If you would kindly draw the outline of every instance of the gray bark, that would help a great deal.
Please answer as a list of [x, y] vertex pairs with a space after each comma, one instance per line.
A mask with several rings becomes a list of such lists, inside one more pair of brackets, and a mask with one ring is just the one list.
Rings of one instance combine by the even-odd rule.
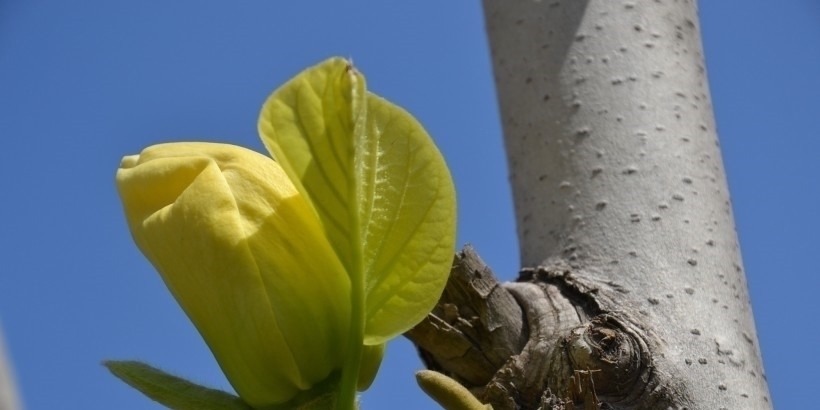
[[[496, 409], [578, 408], [657, 409], [771, 409], [740, 256], [709, 95], [695, 2], [682, 0], [626, 1], [601, 0], [529, 1], [484, 0], [484, 4], [513, 190], [523, 268], [517, 283], [499, 285], [470, 248], [458, 257], [448, 287], [436, 310], [408, 336], [417, 343], [428, 366], [455, 378]], [[512, 297], [520, 310], [510, 307]]]
[[2, 331], [0, 331], [0, 410], [17, 410], [21, 408], [18, 400], [14, 381], [11, 370], [11, 365], [7, 358], [4, 344]]

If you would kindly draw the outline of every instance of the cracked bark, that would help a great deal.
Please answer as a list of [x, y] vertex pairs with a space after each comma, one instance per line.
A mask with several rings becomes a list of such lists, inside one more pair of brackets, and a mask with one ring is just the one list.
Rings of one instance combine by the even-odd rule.
[[511, 2], [484, 0], [484, 5], [510, 168], [523, 266], [516, 283], [499, 284], [471, 247], [458, 254], [442, 299], [427, 319], [407, 334], [417, 345], [427, 366], [453, 377], [496, 409], [771, 409], [753, 322], [710, 103], [694, 2], [684, 0]]
[[681, 393], [683, 386], [661, 383], [663, 370], [653, 364], [651, 355], [659, 350], [661, 343], [640, 318], [640, 313], [623, 305], [622, 296], [628, 292], [614, 283], [596, 280], [579, 273], [571, 266], [559, 260], [536, 267], [522, 269], [518, 282], [501, 284], [469, 245], [457, 255], [447, 287], [439, 303], [428, 318], [406, 334], [416, 344], [427, 367], [442, 372], [470, 387], [478, 398], [493, 405], [495, 409], [568, 409], [575, 403], [606, 403], [614, 408], [672, 408], [688, 400]]

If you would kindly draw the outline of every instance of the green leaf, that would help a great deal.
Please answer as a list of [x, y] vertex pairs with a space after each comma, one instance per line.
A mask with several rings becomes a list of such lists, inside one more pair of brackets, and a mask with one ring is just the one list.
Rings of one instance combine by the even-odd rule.
[[362, 353], [362, 358], [357, 383], [357, 391], [363, 391], [367, 390], [375, 379], [377, 374], [386, 349], [386, 344], [364, 346]]
[[246, 404], [239, 398], [226, 392], [201, 386], [181, 378], [171, 375], [144, 363], [133, 361], [106, 361], [102, 364], [107, 367], [110, 372], [123, 381], [141, 392], [153, 400], [171, 409], [178, 410], [253, 410]]
[[368, 94], [367, 128], [365, 132], [366, 149], [362, 156], [365, 164], [360, 174], [363, 200], [360, 205], [366, 296], [366, 316], [365, 345], [383, 343], [412, 327], [424, 318], [437, 302], [446, 283], [454, 255], [456, 210], [454, 189], [449, 170], [436, 146], [421, 125], [406, 111], [375, 95]]
[[259, 128], [263, 142], [316, 211], [339, 258], [348, 270], [355, 295], [357, 282], [363, 287], [364, 325], [363, 342], [367, 345], [381, 344], [412, 327], [430, 311], [439, 298], [448, 277], [455, 245], [455, 192], [449, 171], [440, 153], [422, 126], [406, 111], [366, 91], [364, 78], [344, 59], [334, 58], [306, 70], [277, 90], [265, 103], [260, 116]]
[[320, 65], [304, 71], [274, 92], [263, 106], [259, 121], [259, 131], [263, 142], [274, 158], [283, 168], [299, 191], [308, 199], [319, 216], [333, 247], [349, 272], [359, 270], [354, 264], [356, 254], [360, 252], [360, 245], [351, 242], [351, 237], [355, 233], [351, 219], [356, 217], [355, 211], [356, 201], [351, 200], [355, 196], [354, 142], [353, 135], [356, 116], [364, 117], [364, 81], [344, 59], [331, 59]]

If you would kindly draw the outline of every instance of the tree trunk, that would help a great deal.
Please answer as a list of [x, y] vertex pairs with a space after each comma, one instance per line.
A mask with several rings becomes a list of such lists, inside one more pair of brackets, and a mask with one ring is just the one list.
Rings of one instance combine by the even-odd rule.
[[766, 409], [771, 408], [744, 277], [709, 96], [695, 2], [682, 0], [626, 1], [601, 0], [527, 1], [483, 0], [513, 189], [523, 268], [517, 283], [499, 285], [470, 248], [459, 255], [442, 301], [428, 318], [408, 335], [418, 346], [427, 365], [455, 378], [496, 409]]
[[20, 407], [16, 394], [15, 386], [12, 375], [10, 363], [7, 361], [2, 332], [0, 330], [0, 410], [18, 410]]

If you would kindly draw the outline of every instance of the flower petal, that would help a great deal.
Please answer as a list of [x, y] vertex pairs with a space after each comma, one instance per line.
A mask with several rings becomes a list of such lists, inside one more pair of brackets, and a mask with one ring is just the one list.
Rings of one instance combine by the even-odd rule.
[[271, 159], [249, 150], [231, 145], [203, 143], [173, 143], [150, 147], [137, 157], [125, 157], [116, 178], [134, 240], [157, 269], [168, 287], [207, 342], [229, 380], [243, 399], [254, 406], [280, 403], [323, 379], [340, 366], [346, 346], [338, 346], [347, 331], [349, 316], [349, 282], [342, 266], [324, 236], [320, 222], [279, 166]]

